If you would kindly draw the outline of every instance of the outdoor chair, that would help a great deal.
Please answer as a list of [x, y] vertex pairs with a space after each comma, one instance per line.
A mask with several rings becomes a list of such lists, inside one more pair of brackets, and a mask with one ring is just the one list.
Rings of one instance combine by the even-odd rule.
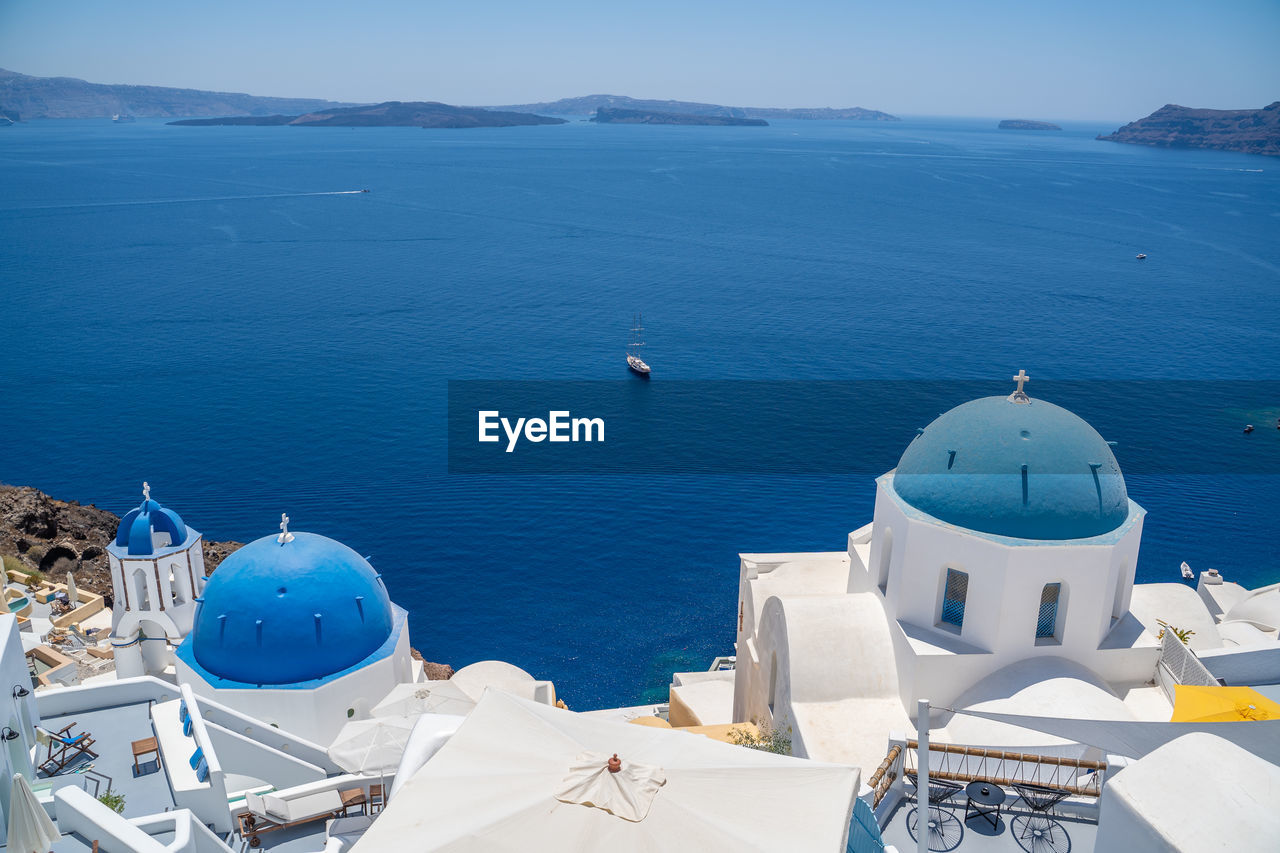
[[370, 784], [367, 808], [367, 814], [372, 815], [380, 813], [385, 804], [385, 796], [382, 784]]
[[1068, 791], [1027, 783], [1019, 783], [1011, 785], [1032, 814], [1016, 816], [1011, 823], [1011, 831], [1023, 849], [1035, 853], [1068, 853], [1071, 848], [1070, 839], [1064, 827], [1054, 816], [1053, 808], [1069, 795]]
[[96, 741], [87, 731], [72, 735], [71, 731], [77, 723], [73, 722], [56, 732], [50, 732], [44, 729], [37, 730], [49, 741], [46, 759], [37, 768], [49, 776], [57, 775], [69, 764], [82, 756], [95, 760], [99, 755], [90, 748]]
[[[959, 818], [949, 809], [942, 807], [963, 789], [961, 785], [945, 780], [930, 778], [927, 795], [928, 806], [926, 828], [928, 835], [928, 846], [931, 851], [953, 851], [959, 844], [963, 836], [964, 828]], [[907, 814], [907, 827], [913, 838], [918, 838], [917, 829], [919, 822], [919, 806]], [[918, 803], [920, 799], [919, 783], [917, 773], [910, 771], [905, 774], [907, 780], [916, 793]]]

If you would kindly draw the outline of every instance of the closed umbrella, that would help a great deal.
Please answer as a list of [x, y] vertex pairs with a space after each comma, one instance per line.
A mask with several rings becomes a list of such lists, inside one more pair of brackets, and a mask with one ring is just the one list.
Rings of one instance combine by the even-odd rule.
[[475, 701], [449, 680], [431, 682], [400, 684], [372, 709], [371, 714], [376, 718], [392, 716], [415, 717], [427, 713], [465, 716], [475, 707]]
[[395, 853], [415, 851], [549, 851], [606, 850], [612, 853], [638, 853], [663, 850], [787, 851], [791, 853], [844, 850], [859, 778], [857, 768], [808, 761], [717, 742], [704, 737], [594, 718], [489, 690], [447, 743], [406, 782], [353, 849], [354, 853]]
[[53, 822], [38, 801], [24, 776], [15, 773], [12, 783], [7, 831], [7, 850], [11, 853], [47, 853], [61, 837]]
[[74, 606], [78, 599], [78, 592], [72, 571], [68, 571], [66, 584], [67, 588], [68, 601]]

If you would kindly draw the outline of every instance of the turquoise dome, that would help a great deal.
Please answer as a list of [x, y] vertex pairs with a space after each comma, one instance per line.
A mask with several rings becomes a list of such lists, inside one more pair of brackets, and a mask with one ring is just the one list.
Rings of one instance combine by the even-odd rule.
[[907, 504], [942, 521], [977, 532], [1031, 540], [1066, 540], [1100, 536], [1118, 528], [1129, 516], [1129, 502], [1124, 479], [1110, 446], [1087, 422], [1066, 409], [1038, 399], [1017, 403], [1005, 397], [986, 397], [963, 404], [941, 415], [918, 435], [905, 450], [893, 475], [893, 488]]
[[118, 547], [126, 550], [128, 556], [151, 555], [157, 550], [153, 533], [168, 534], [168, 545], [175, 546], [183, 544], [189, 535], [186, 526], [178, 514], [147, 497], [140, 506], [132, 510], [123, 517], [118, 528], [114, 544]]
[[281, 544], [274, 535], [251, 542], [227, 557], [210, 577], [198, 603], [193, 632], [178, 653], [190, 654], [208, 674], [231, 681], [259, 685], [291, 684], [320, 679], [352, 667], [378, 650], [393, 632], [393, 607], [382, 580], [369, 563], [346, 545], [316, 534], [296, 532], [291, 541]]

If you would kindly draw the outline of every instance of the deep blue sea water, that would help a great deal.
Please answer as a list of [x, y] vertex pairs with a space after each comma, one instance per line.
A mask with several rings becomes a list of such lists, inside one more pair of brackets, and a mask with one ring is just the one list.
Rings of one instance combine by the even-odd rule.
[[[482, 130], [167, 127], [160, 122], [42, 121], [0, 130], [0, 479], [123, 512], [136, 504], [141, 480], [208, 538], [246, 540], [274, 532], [281, 512], [370, 556], [412, 618], [413, 643], [429, 658], [458, 665], [498, 656], [554, 681], [572, 708], [625, 704], [662, 694], [670, 673], [732, 652], [739, 551], [841, 550], [847, 533], [870, 519], [874, 486], [870, 474], [463, 475], [446, 473], [445, 406], [448, 379], [627, 379], [620, 355], [632, 313], [644, 311], [655, 379], [886, 380], [909, 398], [918, 380], [980, 379], [1006, 394], [1013, 371], [1027, 369], [1033, 395], [1056, 380], [1212, 379], [1241, 384], [1280, 377], [1280, 160], [1218, 152], [1156, 150], [1093, 141], [1111, 126], [1075, 125], [1058, 134], [995, 131], [993, 121], [911, 119], [898, 124], [780, 121], [767, 128], [568, 126]], [[1181, 559], [1251, 585], [1280, 580], [1280, 479], [1212, 460], [1195, 474], [1130, 472], [1129, 493], [1149, 510], [1138, 579], [1175, 581]], [[1224, 448], [1249, 440], [1249, 459], [1280, 459], [1279, 403], [1244, 393], [1221, 436]], [[831, 425], [872, 456], [867, 471], [891, 469], [898, 444], [867, 432], [866, 414], [830, 408]], [[1165, 413], [1151, 398], [1152, 427], [1224, 414], [1183, 400]], [[1171, 446], [1167, 452], [1213, 458], [1213, 446]], [[1113, 419], [1100, 404], [1088, 416], [1106, 436]], [[775, 427], [768, 413], [748, 413], [764, 432]], [[1236, 426], [1247, 419], [1260, 427], [1246, 439]]]

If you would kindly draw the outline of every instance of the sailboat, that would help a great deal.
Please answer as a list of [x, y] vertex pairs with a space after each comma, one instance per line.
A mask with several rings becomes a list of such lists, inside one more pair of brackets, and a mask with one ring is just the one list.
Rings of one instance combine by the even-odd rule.
[[651, 369], [647, 363], [641, 358], [640, 353], [644, 345], [642, 319], [638, 314], [634, 321], [631, 331], [631, 340], [628, 345], [627, 356], [627, 364], [629, 369], [642, 376], [646, 377], [650, 375]]

